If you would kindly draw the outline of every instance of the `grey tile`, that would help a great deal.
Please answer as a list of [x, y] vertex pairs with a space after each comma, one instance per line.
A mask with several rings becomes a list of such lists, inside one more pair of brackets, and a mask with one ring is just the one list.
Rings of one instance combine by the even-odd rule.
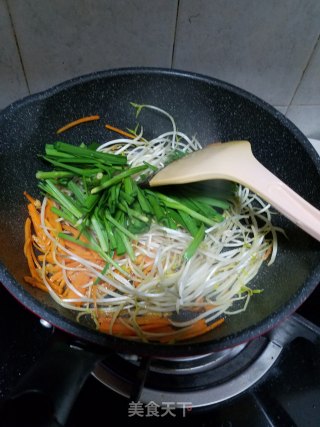
[[298, 87], [297, 91], [292, 101], [292, 104], [297, 105], [315, 105], [320, 104], [320, 41], [319, 39], [317, 46], [307, 67], [304, 74], [301, 82]]
[[10, 7], [24, 64], [29, 85], [32, 92], [42, 90], [54, 84], [73, 77], [94, 71], [105, 69], [132, 66], [153, 66], [170, 67], [171, 63], [177, 8], [177, 0], [114, 0], [9, 0]]
[[274, 108], [275, 108], [283, 114], [285, 115], [287, 111], [288, 107], [289, 106], [274, 106]]
[[320, 139], [320, 105], [308, 106], [302, 105], [304, 106], [290, 106], [286, 115], [307, 137], [316, 139]]
[[0, 0], [0, 110], [12, 102], [28, 94], [28, 90], [19, 56], [11, 23], [10, 18], [5, 0]]
[[319, 35], [320, 5], [319, 0], [240, 0], [184, 0], [180, 2], [173, 64], [175, 68], [186, 69], [216, 77], [241, 87], [255, 94], [274, 105], [288, 105], [293, 95]]
[[316, 139], [310, 139], [310, 141], [313, 146], [319, 155], [320, 157], [320, 140]]

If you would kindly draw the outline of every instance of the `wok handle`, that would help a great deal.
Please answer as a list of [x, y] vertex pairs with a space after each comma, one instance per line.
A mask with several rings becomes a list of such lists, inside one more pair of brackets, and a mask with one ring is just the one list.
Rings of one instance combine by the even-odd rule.
[[49, 349], [39, 361], [31, 369], [22, 379], [8, 400], [4, 402], [0, 409], [1, 426], [5, 427], [22, 426], [43, 427], [61, 427], [65, 425], [70, 411], [85, 381], [95, 365], [99, 361], [106, 357], [106, 355], [75, 346], [60, 338], [54, 341]]

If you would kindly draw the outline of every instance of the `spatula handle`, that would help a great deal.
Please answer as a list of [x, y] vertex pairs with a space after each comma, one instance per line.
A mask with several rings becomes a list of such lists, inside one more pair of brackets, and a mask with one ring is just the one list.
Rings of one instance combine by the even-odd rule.
[[222, 179], [234, 181], [247, 187], [259, 195], [281, 213], [298, 226], [316, 239], [320, 241], [320, 211], [314, 207], [295, 192], [260, 163], [254, 156], [251, 149], [251, 144], [247, 141], [231, 141], [231, 142], [211, 144], [201, 150], [196, 151], [168, 165], [155, 175], [149, 182], [150, 186], [182, 184], [213, 179]]
[[299, 195], [267, 169], [257, 160], [252, 156], [250, 168], [250, 176], [248, 179], [247, 186], [248, 186], [276, 209], [300, 228], [302, 229], [319, 241], [320, 241], [320, 211], [313, 206]]

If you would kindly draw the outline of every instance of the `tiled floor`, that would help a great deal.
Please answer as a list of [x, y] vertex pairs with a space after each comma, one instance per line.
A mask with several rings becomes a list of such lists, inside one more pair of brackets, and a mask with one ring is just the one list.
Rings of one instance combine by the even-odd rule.
[[320, 138], [320, 29], [320, 0], [184, 0], [0, 0], [0, 108], [28, 94], [40, 91], [57, 83], [75, 76], [103, 69], [133, 66], [171, 67], [194, 71], [228, 81], [257, 95], [278, 108], [299, 126], [309, 137]]

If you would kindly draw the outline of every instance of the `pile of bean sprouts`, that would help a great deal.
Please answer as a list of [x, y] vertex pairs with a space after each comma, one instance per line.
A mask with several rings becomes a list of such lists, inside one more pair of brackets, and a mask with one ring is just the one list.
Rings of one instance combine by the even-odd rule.
[[[193, 237], [183, 229], [175, 230], [153, 223], [149, 231], [139, 236], [139, 240], [133, 243], [135, 258], [145, 260], [141, 263], [135, 262], [126, 254], [116, 261], [128, 275], [121, 274], [115, 267], [111, 266], [105, 272], [103, 259], [95, 262], [84, 259], [62, 245], [45, 221], [45, 211], [48, 198], [43, 199], [41, 210], [41, 225], [46, 235], [53, 243], [55, 247], [54, 255], [56, 264], [62, 269], [66, 285], [75, 293], [75, 298], [63, 298], [54, 291], [46, 278], [46, 262], [42, 267], [42, 278], [51, 295], [57, 303], [66, 308], [78, 311], [80, 316], [89, 313], [93, 318], [97, 308], [107, 316], [130, 315], [142, 315], [152, 313], [171, 315], [172, 324], [177, 327], [186, 327], [203, 318], [209, 323], [222, 316], [235, 314], [245, 310], [253, 294], [262, 290], [251, 290], [248, 285], [258, 272], [263, 262], [268, 258], [268, 266], [274, 262], [277, 252], [277, 228], [272, 225], [270, 206], [246, 188], [238, 184], [232, 205], [224, 214], [224, 221], [206, 230], [206, 234], [195, 255], [187, 262], [182, 256]], [[191, 138], [177, 130], [174, 119], [166, 112], [154, 106], [144, 106], [167, 116], [172, 124], [172, 130], [148, 141], [143, 136], [143, 129], [132, 138], [122, 138], [109, 141], [101, 145], [97, 150], [127, 155], [129, 165], [138, 166], [145, 161], [159, 168], [166, 165], [175, 149], [187, 154], [202, 147], [195, 137]], [[81, 292], [73, 286], [70, 276], [71, 270], [85, 272], [88, 278]], [[68, 267], [66, 260], [76, 261], [77, 267]], [[145, 332], [146, 338], [152, 338], [153, 332]], [[192, 316], [178, 316], [185, 312], [191, 312]], [[97, 289], [94, 298], [92, 293], [94, 285]]]

